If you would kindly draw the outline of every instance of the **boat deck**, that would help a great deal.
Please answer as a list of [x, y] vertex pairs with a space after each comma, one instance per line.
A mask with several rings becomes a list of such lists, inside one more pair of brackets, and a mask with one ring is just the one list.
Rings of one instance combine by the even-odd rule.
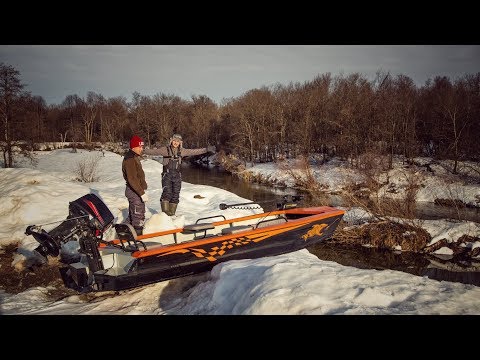
[[[199, 222], [179, 228], [139, 236], [132, 239], [112, 240], [113, 244], [123, 245], [127, 242], [135, 248], [132, 257], [142, 257], [163, 252], [169, 249], [181, 249], [192, 245], [199, 246], [220, 241], [227, 241], [232, 239], [239, 238], [239, 234], [246, 237], [257, 236], [262, 233], [269, 233], [274, 232], [279, 233], [333, 217], [343, 215], [345, 211], [330, 207], [319, 207], [315, 208], [301, 208], [273, 211], [267, 214], [261, 213], [227, 220], [222, 216], [224, 220], [213, 222]], [[219, 217], [215, 216], [198, 220], [202, 220]]]

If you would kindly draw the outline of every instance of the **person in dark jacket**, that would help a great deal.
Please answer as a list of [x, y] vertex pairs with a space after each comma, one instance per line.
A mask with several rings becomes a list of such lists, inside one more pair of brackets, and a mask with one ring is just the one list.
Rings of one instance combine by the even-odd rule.
[[143, 150], [144, 142], [140, 137], [135, 135], [130, 139], [130, 150], [126, 153], [122, 162], [122, 168], [123, 176], [126, 182], [125, 196], [127, 197], [129, 204], [129, 217], [128, 222], [133, 226], [137, 233], [137, 235], [142, 235], [145, 218], [145, 202], [149, 201], [146, 193], [147, 185], [143, 169], [140, 160]]
[[163, 191], [160, 199], [162, 211], [170, 216], [174, 216], [178, 205], [182, 179], [181, 176], [181, 167], [182, 157], [200, 155], [209, 152], [215, 152], [215, 146], [209, 146], [206, 148], [188, 149], [182, 147], [182, 136], [179, 134], [174, 134], [170, 139], [168, 145], [163, 147], [152, 149], [145, 149], [144, 152], [147, 155], [163, 156], [163, 162], [162, 183]]

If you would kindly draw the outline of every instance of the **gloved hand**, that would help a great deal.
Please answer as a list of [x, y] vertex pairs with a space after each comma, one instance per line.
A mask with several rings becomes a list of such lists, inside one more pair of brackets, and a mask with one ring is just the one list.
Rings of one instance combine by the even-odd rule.
[[212, 152], [215, 153], [216, 151], [216, 146], [214, 145], [209, 145], [208, 147], [207, 145], [207, 150], [208, 152]]
[[145, 204], [148, 200], [148, 197], [146, 193], [144, 193], [141, 197], [142, 200]]

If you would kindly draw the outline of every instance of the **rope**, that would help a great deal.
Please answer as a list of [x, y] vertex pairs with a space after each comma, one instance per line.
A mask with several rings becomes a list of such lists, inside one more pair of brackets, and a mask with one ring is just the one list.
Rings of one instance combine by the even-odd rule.
[[261, 209], [261, 207], [257, 205], [258, 206], [236, 206], [230, 205], [232, 206], [228, 206], [229, 208], [234, 209], [244, 210], [257, 209]]

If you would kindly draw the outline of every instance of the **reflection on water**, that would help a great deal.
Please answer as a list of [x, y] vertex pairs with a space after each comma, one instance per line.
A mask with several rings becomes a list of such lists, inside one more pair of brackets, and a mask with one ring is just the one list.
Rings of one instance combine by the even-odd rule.
[[394, 252], [386, 250], [341, 244], [337, 244], [333, 242], [326, 241], [315, 245], [308, 248], [308, 250], [322, 260], [333, 261], [346, 266], [351, 266], [363, 269], [375, 269], [379, 270], [390, 269], [409, 273], [414, 275], [423, 276], [436, 280], [445, 281], [458, 282], [480, 286], [480, 264], [459, 265], [436, 257], [432, 255], [426, 255], [409, 252]]
[[429, 202], [417, 202], [416, 207], [416, 211], [418, 218], [423, 219], [443, 219], [447, 218], [463, 220], [471, 221], [480, 223], [480, 209], [470, 208], [458, 208], [458, 209], [450, 207], [437, 205], [433, 203]]
[[[323, 242], [307, 249], [322, 260], [329, 260], [344, 265], [367, 269], [389, 269], [401, 271], [438, 280], [459, 282], [480, 286], [480, 264], [468, 268], [462, 267], [457, 264], [439, 260], [433, 256], [406, 252], [395, 252], [359, 246], [351, 246], [329, 242]], [[226, 190], [253, 201], [272, 201], [272, 203], [266, 203], [262, 204], [263, 209], [267, 211], [273, 210], [283, 195], [297, 195], [296, 190], [285, 188], [276, 188], [248, 183], [214, 167], [209, 169], [205, 167], [185, 164], [182, 169], [182, 179], [188, 183], [213, 186]], [[419, 203], [417, 207], [417, 216], [422, 219], [459, 218], [456, 209], [447, 208], [429, 203]], [[480, 222], [480, 214], [478, 209], [460, 209], [463, 219]], [[330, 196], [330, 206], [342, 206], [343, 202], [341, 196]]]
[[425, 268], [422, 275], [435, 280], [444, 281], [457, 282], [479, 286], [480, 286], [480, 271], [451, 271], [433, 266]]
[[286, 188], [276, 188], [255, 184], [251, 184], [215, 167], [209, 168], [198, 165], [182, 164], [182, 180], [189, 183], [212, 186], [226, 190], [246, 199], [259, 202], [266, 201], [262, 206], [265, 211], [269, 211], [276, 208], [276, 202], [280, 200], [283, 195], [294, 195], [298, 194], [295, 190]]

